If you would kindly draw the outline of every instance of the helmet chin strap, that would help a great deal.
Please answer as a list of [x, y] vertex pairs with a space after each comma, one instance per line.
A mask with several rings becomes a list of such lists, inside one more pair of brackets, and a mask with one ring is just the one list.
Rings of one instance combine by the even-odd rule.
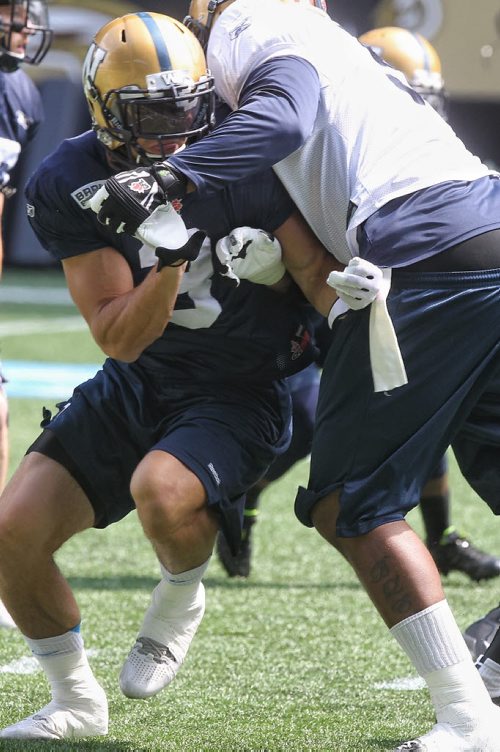
[[209, 0], [207, 7], [208, 16], [206, 28], [207, 28], [207, 31], [210, 31], [214, 19], [214, 15], [220, 6], [228, 2], [233, 2], [233, 0]]

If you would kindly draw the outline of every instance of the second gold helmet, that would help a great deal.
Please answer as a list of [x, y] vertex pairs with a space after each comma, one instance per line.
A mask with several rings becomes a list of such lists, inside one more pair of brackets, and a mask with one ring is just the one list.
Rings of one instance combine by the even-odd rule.
[[438, 53], [428, 40], [419, 34], [400, 27], [389, 26], [372, 29], [359, 37], [360, 42], [371, 49], [387, 63], [403, 73], [411, 86], [443, 116], [445, 115], [445, 95], [441, 64]]

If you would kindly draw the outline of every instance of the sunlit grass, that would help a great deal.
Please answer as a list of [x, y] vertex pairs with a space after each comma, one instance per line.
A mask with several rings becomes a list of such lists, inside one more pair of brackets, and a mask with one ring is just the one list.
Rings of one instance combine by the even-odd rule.
[[[82, 610], [84, 637], [95, 673], [107, 690], [111, 711], [110, 732], [106, 739], [43, 744], [28, 742], [0, 743], [0, 750], [113, 750], [119, 752], [235, 752], [327, 750], [331, 752], [384, 752], [428, 729], [433, 724], [433, 712], [425, 690], [399, 690], [397, 681], [415, 676], [411, 666], [385, 628], [350, 568], [314, 531], [302, 527], [293, 516], [293, 504], [296, 487], [307, 480], [307, 462], [302, 462], [265, 492], [254, 536], [253, 572], [248, 581], [227, 579], [215, 556], [206, 575], [207, 611], [184, 665], [170, 688], [149, 701], [131, 701], [122, 696], [117, 685], [120, 667], [132, 643], [158, 576], [157, 563], [134, 514], [105, 531], [88, 530], [65, 545], [58, 555], [58, 563], [72, 585]], [[0, 629], [0, 727], [42, 708], [49, 698], [42, 673], [6, 673], [6, 667], [29, 655], [21, 635]], [[487, 509], [468, 488], [451, 461], [454, 522], [470, 534], [477, 546], [500, 553], [499, 527]], [[71, 340], [50, 334], [33, 343], [27, 338], [7, 337], [3, 357], [31, 360], [49, 352], [51, 361], [99, 362], [99, 354], [87, 333], [73, 334]], [[496, 581], [475, 585], [461, 574], [451, 574], [445, 581], [447, 595], [462, 629], [499, 600]], [[12, 469], [16, 466], [29, 443], [38, 435], [43, 399], [11, 399]], [[417, 509], [408, 518], [419, 533], [423, 530]], [[395, 689], [379, 688], [394, 683]]]

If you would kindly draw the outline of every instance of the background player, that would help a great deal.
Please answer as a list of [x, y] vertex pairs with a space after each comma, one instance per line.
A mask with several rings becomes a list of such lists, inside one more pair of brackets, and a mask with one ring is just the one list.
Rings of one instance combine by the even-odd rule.
[[[42, 120], [42, 105], [39, 92], [29, 76], [19, 68], [20, 63], [39, 64], [48, 50], [52, 39], [52, 32], [49, 27], [46, 0], [0, 0], [0, 226], [4, 212], [5, 201], [16, 192], [10, 181], [12, 172], [23, 148], [34, 136]], [[5, 381], [0, 365], [0, 493], [7, 479], [9, 457], [7, 396], [2, 385]], [[14, 622], [0, 601], [0, 626], [15, 627]], [[0, 279], [2, 274], [3, 258], [3, 243], [0, 231]]]

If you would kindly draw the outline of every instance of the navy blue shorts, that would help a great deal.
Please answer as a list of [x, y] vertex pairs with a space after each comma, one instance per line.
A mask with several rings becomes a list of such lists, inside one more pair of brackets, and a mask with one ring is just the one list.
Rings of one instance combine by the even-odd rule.
[[320, 379], [320, 371], [317, 364], [313, 363], [301, 371], [287, 378], [286, 382], [290, 391], [292, 403], [292, 438], [288, 449], [272, 465], [266, 476], [266, 481], [273, 482], [280, 478], [299, 461], [310, 454]]
[[419, 501], [421, 489], [449, 445], [453, 447], [460, 469], [472, 487], [489, 505], [495, 514], [500, 514], [500, 273], [499, 269], [491, 271], [465, 272], [424, 272], [394, 270], [388, 306], [398, 338], [408, 377], [408, 384], [389, 393], [374, 393], [370, 367], [368, 337], [369, 310], [352, 311], [335, 321], [332, 341], [322, 376], [313, 444], [308, 489], [299, 489], [295, 505], [296, 514], [302, 523], [312, 527], [310, 514], [315, 503], [333, 490], [341, 489], [337, 534], [342, 537], [352, 537], [364, 534], [382, 524], [402, 519]]
[[[199, 478], [206, 491], [208, 504], [220, 513], [221, 525], [226, 533], [239, 542], [245, 491], [264, 475], [274, 458], [286, 450], [289, 444], [291, 417], [289, 393], [285, 383], [279, 381], [265, 386], [214, 384], [179, 385], [158, 374], [152, 374], [136, 366], [108, 360], [95, 377], [77, 387], [69, 401], [58, 405], [59, 411], [53, 418], [46, 414], [43, 425], [45, 432], [27, 451], [39, 451], [55, 458], [73, 474], [87, 495], [95, 511], [97, 527], [101, 528], [122, 518], [135, 507], [128, 487], [135, 468], [150, 450], [162, 450], [175, 456]], [[62, 450], [51, 448], [50, 436], [55, 436]]]

